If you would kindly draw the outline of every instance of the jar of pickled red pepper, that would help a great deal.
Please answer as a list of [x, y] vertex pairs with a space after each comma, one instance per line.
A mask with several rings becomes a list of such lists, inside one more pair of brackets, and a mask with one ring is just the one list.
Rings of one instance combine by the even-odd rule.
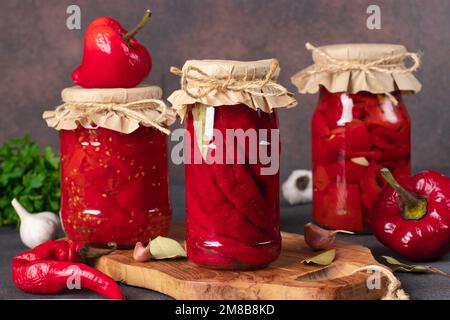
[[162, 91], [159, 87], [147, 86], [128, 89], [85, 89], [74, 87], [63, 90], [62, 97], [64, 104], [52, 111], [45, 112], [44, 117], [49, 126], [60, 131], [61, 174], [61, 220], [67, 236], [71, 239], [80, 240], [92, 245], [103, 246], [113, 241], [122, 247], [133, 246], [137, 241], [148, 242], [151, 238], [168, 233], [171, 219], [171, 209], [169, 201], [167, 143], [168, 127], [175, 121], [175, 114], [161, 101]]
[[[313, 200], [313, 218], [319, 224], [330, 229], [341, 229], [361, 233], [370, 232], [371, 210], [378, 194], [386, 183], [380, 174], [380, 168], [388, 168], [396, 177], [410, 174], [411, 164], [410, 119], [402, 97], [404, 93], [420, 91], [421, 85], [411, 73], [419, 67], [419, 59], [416, 54], [410, 53], [401, 45], [359, 44], [336, 45], [316, 48], [307, 43], [307, 48], [312, 51], [315, 64], [295, 75], [292, 80], [301, 93], [313, 93], [320, 92], [319, 100], [311, 122], [312, 136]], [[414, 61], [411, 67], [405, 67], [405, 58], [410, 58]]]
[[276, 82], [279, 72], [278, 62], [274, 60], [247, 62], [208, 60], [206, 61], [187, 61], [182, 70], [172, 68], [172, 72], [182, 77], [182, 89], [175, 92], [168, 98], [185, 124], [184, 153], [186, 184], [187, 230], [187, 253], [190, 260], [199, 265], [211, 268], [228, 269], [256, 269], [266, 266], [278, 258], [280, 253], [281, 243], [279, 220], [279, 169], [280, 147], [277, 113], [275, 109], [295, 106], [296, 102], [290, 93]]

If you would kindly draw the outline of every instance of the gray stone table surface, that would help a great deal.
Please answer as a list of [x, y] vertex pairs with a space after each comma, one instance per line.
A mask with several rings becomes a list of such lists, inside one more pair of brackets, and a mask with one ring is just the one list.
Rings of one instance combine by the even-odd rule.
[[[36, 295], [24, 293], [15, 288], [11, 278], [11, 257], [26, 249], [21, 243], [17, 230], [11, 227], [0, 227], [0, 299], [103, 299], [95, 293], [84, 290], [80, 292], [69, 291], [61, 293], [48, 295]], [[410, 295], [411, 299], [441, 299], [450, 300], [450, 279], [436, 274], [397, 274], [404, 288]], [[281, 212], [281, 222], [282, 230], [295, 233], [301, 233], [304, 224], [311, 220], [311, 205], [289, 207], [283, 202]], [[387, 255], [397, 257], [394, 253], [382, 245], [371, 234], [361, 236], [339, 236], [339, 240], [351, 241], [369, 247], [376, 258], [381, 262], [380, 256]], [[153, 299], [163, 300], [171, 298], [159, 293], [144, 289], [129, 286], [121, 284], [124, 292], [128, 299], [154, 300]], [[183, 222], [185, 209], [184, 186], [174, 185], [171, 191], [175, 222]], [[450, 273], [450, 254], [447, 254], [444, 258], [429, 264], [446, 272]]]

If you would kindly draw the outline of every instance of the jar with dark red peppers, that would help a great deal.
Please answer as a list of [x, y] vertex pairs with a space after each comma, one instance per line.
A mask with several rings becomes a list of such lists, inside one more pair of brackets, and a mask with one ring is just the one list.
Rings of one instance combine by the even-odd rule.
[[[358, 233], [370, 232], [370, 220], [372, 207], [385, 182], [380, 173], [380, 169], [387, 168], [396, 176], [409, 175], [411, 170], [410, 119], [403, 100], [402, 94], [406, 92], [418, 92], [421, 86], [411, 73], [418, 67], [419, 59], [415, 54], [407, 52], [403, 46], [395, 45], [360, 44], [338, 45], [316, 48], [308, 44], [307, 48], [313, 52], [314, 65], [296, 74], [292, 79], [302, 93], [313, 93], [320, 91], [319, 101], [311, 122], [312, 136], [313, 202], [313, 219], [322, 226], [334, 230], [341, 229]], [[407, 69], [403, 61], [409, 57], [414, 60], [414, 64]]]
[[279, 72], [278, 62], [274, 60], [246, 62], [209, 60], [211, 61], [187, 61], [182, 70], [173, 68], [173, 72], [182, 77], [182, 89], [175, 92], [168, 98], [185, 123], [184, 150], [185, 156], [187, 221], [187, 257], [196, 264], [211, 268], [228, 269], [255, 269], [264, 267], [276, 260], [280, 253], [281, 245], [279, 218], [279, 167], [280, 149], [277, 113], [274, 109], [294, 106], [296, 102], [286, 90], [275, 82]]
[[146, 242], [159, 235], [168, 235], [171, 218], [171, 209], [169, 199], [167, 147], [168, 126], [175, 120], [174, 114], [160, 100], [163, 91], [157, 87], [142, 87], [131, 89], [84, 89], [75, 87], [63, 90], [62, 97], [65, 103], [54, 111], [47, 112], [43, 115], [49, 126], [60, 131], [61, 171], [61, 218], [66, 234], [70, 239], [83, 241], [92, 245], [103, 246], [113, 242], [123, 247], [133, 246], [137, 241]]

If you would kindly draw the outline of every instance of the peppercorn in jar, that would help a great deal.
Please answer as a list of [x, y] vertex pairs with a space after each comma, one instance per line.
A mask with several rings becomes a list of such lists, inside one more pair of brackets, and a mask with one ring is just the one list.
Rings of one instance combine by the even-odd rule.
[[187, 61], [182, 70], [173, 68], [172, 72], [182, 77], [182, 89], [174, 92], [168, 99], [185, 123], [184, 151], [186, 182], [187, 230], [187, 255], [192, 262], [206, 267], [225, 269], [250, 269], [261, 268], [276, 260], [280, 253], [281, 243], [279, 220], [279, 167], [280, 149], [277, 113], [275, 109], [293, 107], [297, 102], [287, 90], [276, 82], [279, 72], [278, 62], [273, 59], [253, 62], [223, 61], [215, 60]]
[[[389, 168], [396, 177], [410, 174], [411, 166], [410, 119], [402, 97], [404, 93], [420, 91], [421, 85], [411, 73], [419, 67], [419, 59], [416, 54], [408, 53], [404, 47], [399, 45], [363, 44], [352, 44], [336, 45], [316, 48], [307, 43], [307, 48], [312, 51], [315, 64], [293, 76], [292, 81], [299, 89], [300, 93], [313, 93], [320, 92], [319, 100], [311, 122], [312, 138], [313, 192], [313, 217], [318, 224], [330, 229], [341, 229], [359, 233], [370, 231], [370, 221], [371, 211], [375, 200], [385, 183], [379, 173], [382, 168]], [[407, 57], [413, 59], [413, 65], [407, 69], [404, 62]]]
[[86, 89], [74, 87], [63, 90], [62, 95], [64, 103], [55, 110], [44, 113], [44, 117], [49, 126], [60, 131], [61, 171], [61, 218], [66, 234], [70, 239], [83, 241], [90, 244], [102, 246], [112, 242], [124, 247], [133, 246], [137, 241], [146, 242], [159, 235], [168, 235], [171, 218], [171, 210], [169, 200], [167, 146], [168, 127], [174, 122], [175, 116], [160, 99], [162, 95], [162, 89], [152, 86], [127, 89]]

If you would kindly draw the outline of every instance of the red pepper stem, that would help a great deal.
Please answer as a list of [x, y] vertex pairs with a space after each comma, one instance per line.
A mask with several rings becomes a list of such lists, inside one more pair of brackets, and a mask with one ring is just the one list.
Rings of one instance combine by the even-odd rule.
[[386, 181], [398, 194], [400, 198], [403, 205], [403, 217], [408, 220], [418, 220], [422, 218], [426, 214], [427, 208], [427, 200], [423, 199], [408, 191], [397, 182], [391, 172], [387, 168], [383, 168], [380, 172], [383, 177]]
[[127, 42], [129, 42], [131, 38], [132, 38], [147, 24], [150, 19], [151, 15], [152, 17], [152, 13], [150, 10], [146, 10], [146, 11], [143, 17], [136, 27], [122, 37]]

